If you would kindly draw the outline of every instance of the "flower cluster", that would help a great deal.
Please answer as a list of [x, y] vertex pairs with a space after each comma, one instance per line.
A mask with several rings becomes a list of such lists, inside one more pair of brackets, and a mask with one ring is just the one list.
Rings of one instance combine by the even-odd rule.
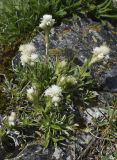
[[73, 76], [62, 76], [59, 81], [59, 85], [65, 87], [69, 85], [73, 85], [77, 84], [77, 81], [75, 77]]
[[32, 88], [27, 89], [27, 96], [30, 101], [33, 101], [33, 97], [34, 97], [36, 91], [35, 88], [31, 87]]
[[45, 96], [50, 97], [52, 98], [52, 102], [53, 102], [55, 106], [57, 106], [61, 99], [62, 94], [62, 90], [61, 87], [60, 87], [56, 85], [52, 85], [52, 86], [45, 90]]
[[14, 126], [15, 124], [16, 117], [16, 113], [15, 112], [11, 112], [11, 114], [8, 118], [8, 122], [9, 126]]
[[64, 60], [60, 61], [58, 61], [56, 67], [56, 72], [55, 70], [56, 74], [57, 74], [61, 73], [63, 70], [64, 72], [67, 65], [67, 62]]
[[91, 64], [98, 62], [104, 59], [108, 59], [109, 57], [109, 55], [108, 55], [110, 51], [110, 48], [108, 46], [104, 45], [102, 45], [102, 46], [94, 48], [93, 51], [93, 55], [91, 60]]
[[34, 65], [35, 61], [36, 63], [38, 59], [38, 54], [34, 53], [36, 52], [36, 49], [34, 45], [32, 44], [34, 43], [27, 43], [29, 44], [20, 45], [19, 50], [21, 54], [21, 57], [20, 57], [22, 65], [23, 65], [27, 64]]
[[38, 26], [43, 29], [45, 29], [43, 30], [49, 29], [54, 25], [55, 21], [55, 19], [52, 19], [52, 15], [44, 15], [41, 21], [41, 24]]

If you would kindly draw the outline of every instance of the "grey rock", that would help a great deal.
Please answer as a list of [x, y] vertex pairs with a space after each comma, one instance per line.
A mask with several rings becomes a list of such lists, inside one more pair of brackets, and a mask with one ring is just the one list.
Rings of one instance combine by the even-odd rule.
[[4, 159], [7, 160], [75, 160], [75, 151], [73, 151], [73, 145], [74, 147], [73, 143], [72, 145], [57, 147], [56, 146], [54, 150], [54, 147], [50, 148], [46, 148], [46, 149], [41, 145], [37, 143], [31, 143], [33, 144], [28, 144], [15, 158], [9, 159]]
[[56, 160], [60, 159], [62, 152], [63, 151], [59, 148], [55, 147], [55, 150], [53, 154], [53, 157], [57, 159]]
[[100, 101], [101, 103], [99, 106], [99, 107], [105, 105], [105, 106], [110, 105], [112, 105], [112, 102], [114, 98], [114, 95], [112, 93], [108, 92], [99, 92], [98, 99], [99, 103]]
[[107, 90], [113, 92], [117, 92], [117, 65], [113, 66], [111, 70], [107, 71], [104, 76], [105, 80], [104, 85], [104, 90]]
[[12, 159], [8, 159], [11, 160], [51, 160], [49, 150], [48, 149], [44, 149], [41, 145], [37, 144], [28, 144], [21, 153], [18, 154], [20, 155], [16, 155], [18, 156]]

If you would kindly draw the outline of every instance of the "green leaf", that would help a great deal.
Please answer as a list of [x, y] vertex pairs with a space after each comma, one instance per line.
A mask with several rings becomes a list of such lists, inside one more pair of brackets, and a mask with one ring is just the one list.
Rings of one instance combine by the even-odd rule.
[[47, 130], [45, 134], [45, 142], [44, 140], [45, 144], [45, 147], [49, 147], [48, 146], [50, 142], [51, 137], [50, 130]]
[[61, 136], [60, 136], [57, 138], [53, 137], [52, 139], [55, 144], [60, 141], [66, 140], [65, 139], [65, 137]]
[[55, 129], [56, 130], [62, 130], [62, 129], [59, 125], [55, 124], [51, 124], [51, 128]]

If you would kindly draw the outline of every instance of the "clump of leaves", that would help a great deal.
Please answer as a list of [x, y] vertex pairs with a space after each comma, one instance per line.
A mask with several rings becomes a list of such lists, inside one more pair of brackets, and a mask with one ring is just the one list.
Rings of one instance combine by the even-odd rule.
[[79, 107], [91, 104], [89, 102], [96, 96], [92, 91], [92, 82], [90, 72], [90, 68], [93, 64], [102, 60], [109, 55], [110, 49], [105, 45], [98, 47], [94, 48], [93, 54], [89, 59], [85, 59], [85, 63], [81, 66], [74, 64], [73, 60], [69, 61], [61, 60], [60, 57], [53, 58], [48, 56], [48, 43], [50, 28], [53, 24], [53, 20], [51, 15], [44, 15], [41, 24], [42, 29], [45, 31], [45, 37], [46, 55], [39, 57], [33, 44], [31, 43], [20, 46], [19, 50], [21, 54], [19, 65], [15, 69], [15, 78], [9, 82], [6, 78], [5, 84], [4, 91], [8, 96], [10, 101], [11, 111], [11, 115], [7, 117], [5, 123], [3, 123], [1, 128], [6, 128], [3, 126], [8, 126], [8, 130], [20, 128], [23, 128], [27, 126], [32, 126], [36, 127], [39, 135], [40, 135], [42, 143], [47, 147], [50, 144], [55, 144], [60, 141], [64, 141], [73, 139], [76, 131], [79, 127], [80, 123], [79, 117], [80, 117]]
[[115, 7], [114, 9], [113, 0], [104, 0], [102, 1], [96, 1], [94, 5], [93, 3], [90, 7], [89, 5], [89, 9], [92, 9], [90, 10], [93, 15], [94, 12], [95, 17], [99, 19], [104, 18], [117, 19], [117, 12]]
[[[73, 62], [69, 63], [61, 61], [62, 60], [53, 61], [50, 59], [45, 59], [48, 57], [42, 57], [36, 62], [34, 66], [26, 65], [25, 67], [19, 66], [15, 71], [16, 78], [15, 81], [11, 81], [10, 83], [6, 82], [4, 91], [9, 95], [10, 101], [10, 106], [9, 111], [11, 107], [17, 114], [18, 123], [17, 126], [22, 127], [29, 125], [38, 126], [40, 135], [42, 140], [46, 147], [53, 142], [56, 144], [58, 141], [62, 141], [67, 139], [71, 139], [75, 133], [75, 130], [78, 129], [79, 124], [78, 123], [78, 119], [79, 111], [78, 106], [82, 105], [80, 104], [87, 105], [90, 99], [94, 98], [93, 96], [93, 92], [91, 93], [90, 89], [91, 89], [90, 85], [93, 82], [87, 79], [90, 77], [90, 73], [83, 67], [76, 66]], [[53, 85], [53, 84], [62, 88], [62, 93], [60, 102], [56, 106], [52, 101], [51, 97], [45, 97], [45, 91], [49, 87]], [[35, 91], [33, 95], [33, 99], [27, 98], [27, 90], [31, 85]], [[67, 64], [63, 67], [62, 65], [63, 63]], [[62, 80], [63, 78], [64, 76], [64, 80]], [[85, 97], [88, 96], [88, 98]], [[81, 102], [81, 104], [78, 103]]]

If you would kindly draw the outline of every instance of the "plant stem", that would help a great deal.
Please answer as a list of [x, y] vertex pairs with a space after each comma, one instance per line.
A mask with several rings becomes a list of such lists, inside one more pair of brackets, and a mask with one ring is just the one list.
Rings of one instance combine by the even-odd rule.
[[48, 60], [48, 52], [49, 40], [49, 30], [46, 30], [45, 33], [45, 42], [46, 52], [46, 56]]

